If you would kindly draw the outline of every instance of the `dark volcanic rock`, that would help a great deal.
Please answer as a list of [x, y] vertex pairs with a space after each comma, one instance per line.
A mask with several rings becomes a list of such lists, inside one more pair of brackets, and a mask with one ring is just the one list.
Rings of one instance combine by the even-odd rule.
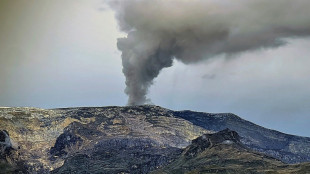
[[199, 154], [208, 148], [220, 144], [233, 144], [233, 143], [237, 144], [241, 146], [240, 138], [237, 132], [229, 130], [230, 129], [227, 129], [223, 130], [213, 134], [205, 134], [193, 140], [191, 145], [187, 147], [184, 153], [184, 156], [188, 156], [192, 157], [197, 155], [198, 154]]
[[27, 169], [23, 162], [18, 159], [18, 154], [16, 150], [14, 148], [11, 142], [11, 140], [9, 134], [6, 130], [0, 130], [0, 174], [22, 173], [27, 173]]
[[5, 130], [0, 130], [0, 158], [3, 157], [8, 154], [13, 147], [12, 146], [11, 141], [9, 135], [9, 133]]
[[50, 153], [53, 156], [60, 156], [67, 155], [67, 153], [66, 148], [70, 148], [77, 147], [81, 144], [83, 140], [78, 136], [77, 136], [70, 131], [66, 131], [58, 137], [54, 146], [54, 147], [51, 148]]
[[181, 154], [181, 149], [170, 147], [163, 147], [159, 144], [150, 139], [126, 138], [120, 138], [114, 139], [104, 140], [96, 144], [93, 148], [82, 154], [78, 154], [70, 157], [66, 160], [63, 166], [53, 171], [52, 173], [93, 173], [91, 174], [100, 173], [110, 174], [119, 173], [130, 173], [143, 174], [155, 169], [163, 166], [175, 159], [177, 155]]

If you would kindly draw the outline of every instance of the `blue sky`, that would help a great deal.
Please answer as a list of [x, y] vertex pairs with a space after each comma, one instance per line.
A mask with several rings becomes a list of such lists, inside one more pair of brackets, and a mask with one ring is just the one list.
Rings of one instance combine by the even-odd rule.
[[[97, 0], [87, 1], [80, 0], [54, 1], [21, 1], [15, 2], [4, 0], [0, 3], [0, 18], [2, 23], [0, 27], [0, 106], [28, 106], [46, 108], [83, 106], [106, 106], [115, 105], [124, 106], [127, 102], [127, 97], [124, 93], [125, 85], [125, 80], [122, 70], [121, 54], [116, 45], [117, 38], [127, 36], [118, 29], [117, 22], [114, 17], [114, 12], [101, 1]], [[187, 65], [175, 60], [172, 67], [163, 69], [149, 90], [148, 96], [154, 104], [174, 110], [190, 110], [210, 112], [231, 112], [257, 124], [287, 133], [305, 136], [310, 136], [310, 131], [307, 127], [310, 123], [310, 66], [310, 38], [299, 38], [287, 39], [287, 45], [273, 49], [263, 49], [236, 55], [228, 61], [220, 57], [195, 64]]]

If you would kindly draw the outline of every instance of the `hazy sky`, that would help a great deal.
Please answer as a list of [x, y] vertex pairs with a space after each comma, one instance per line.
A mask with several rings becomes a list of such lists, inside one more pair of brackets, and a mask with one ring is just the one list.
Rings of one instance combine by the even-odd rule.
[[[52, 1], [42, 0], [0, 0], [0, 106], [29, 106], [46, 108], [84, 106], [126, 105], [128, 97], [124, 94], [125, 80], [122, 70], [121, 54], [116, 45], [118, 38], [127, 35], [119, 30], [112, 10], [100, 0], [56, 0]], [[300, 38], [288, 39], [286, 45], [275, 49], [262, 49], [237, 55], [227, 61], [223, 58], [210, 59], [198, 64], [185, 65], [178, 61], [174, 61], [172, 67], [163, 69], [155, 81], [154, 85], [150, 87], [148, 96], [154, 104], [181, 111], [186, 109], [209, 112], [231, 112], [260, 125], [288, 133], [309, 136], [310, 114], [310, 38]]]

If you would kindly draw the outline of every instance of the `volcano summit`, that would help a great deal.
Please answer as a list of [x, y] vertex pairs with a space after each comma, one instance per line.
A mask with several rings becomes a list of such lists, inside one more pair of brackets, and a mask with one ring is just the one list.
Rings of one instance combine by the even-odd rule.
[[[264, 168], [258, 168], [262, 171], [269, 169], [276, 170], [301, 171], [309, 168], [309, 164], [297, 165], [289, 165], [297, 163], [310, 161], [310, 138], [285, 134], [277, 131], [267, 129], [242, 119], [234, 114], [226, 113], [218, 114], [187, 111], [175, 111], [151, 105], [144, 106], [110, 107], [44, 109], [32, 108], [0, 108], [1, 148], [1, 173], [14, 173], [18, 172], [25, 173], [145, 173], [163, 171], [169, 172], [176, 171], [193, 171], [197, 168], [181, 168], [189, 164], [193, 166], [201, 167], [200, 163], [192, 164], [196, 156], [207, 157], [211, 154], [220, 156], [204, 164], [213, 165], [212, 170], [225, 167], [233, 163], [223, 163], [218, 161], [225, 153], [230, 160], [241, 161], [247, 158], [256, 161], [251, 170], [255, 171], [258, 164], [266, 164]], [[242, 167], [230, 169], [236, 173], [245, 168], [250, 168], [245, 163]], [[240, 153], [246, 156], [238, 156]]]

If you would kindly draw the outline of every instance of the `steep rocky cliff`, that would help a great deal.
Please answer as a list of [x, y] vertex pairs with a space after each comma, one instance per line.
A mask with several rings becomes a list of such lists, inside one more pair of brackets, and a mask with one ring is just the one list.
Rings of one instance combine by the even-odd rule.
[[248, 148], [265, 153], [283, 161], [291, 163], [310, 161], [310, 139], [286, 134], [264, 128], [244, 120], [234, 114], [214, 114], [186, 111], [174, 111], [156, 106], [146, 105], [145, 106], [111, 107], [83, 108], [44, 109], [30, 108], [0, 108], [0, 130], [4, 130], [10, 138], [11, 146], [10, 154], [3, 155], [0, 165], [11, 171], [25, 171], [32, 173], [71, 173], [76, 171], [94, 173], [147, 173], [152, 170], [163, 167], [174, 161], [190, 143], [194, 139], [204, 134], [209, 134], [227, 128], [237, 131], [240, 135], [240, 141]]

